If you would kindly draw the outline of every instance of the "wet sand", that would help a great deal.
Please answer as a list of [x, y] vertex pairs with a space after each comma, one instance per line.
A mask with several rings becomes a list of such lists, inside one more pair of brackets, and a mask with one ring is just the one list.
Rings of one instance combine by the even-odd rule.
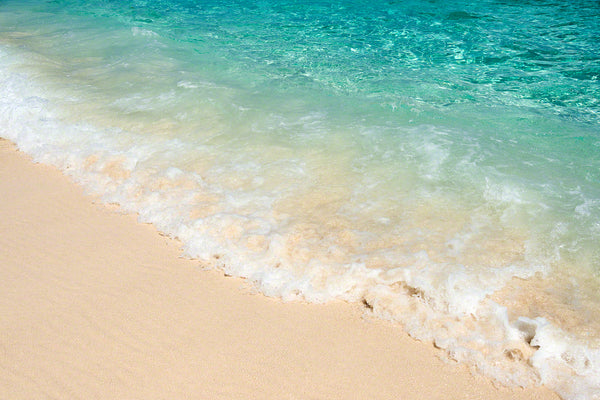
[[439, 352], [432, 344], [415, 341], [393, 324], [371, 318], [360, 305], [337, 302], [319, 305], [298, 302], [286, 303], [257, 294], [244, 280], [224, 276], [221, 272], [204, 270], [199, 261], [182, 259], [178, 241], [160, 235], [151, 225], [139, 224], [134, 215], [122, 215], [116, 206], [104, 206], [53, 167], [36, 164], [7, 141], [0, 139], [0, 399], [278, 399], [558, 399], [557, 395], [545, 388], [523, 389], [498, 388], [485, 378], [471, 375], [466, 367], [441, 361]]

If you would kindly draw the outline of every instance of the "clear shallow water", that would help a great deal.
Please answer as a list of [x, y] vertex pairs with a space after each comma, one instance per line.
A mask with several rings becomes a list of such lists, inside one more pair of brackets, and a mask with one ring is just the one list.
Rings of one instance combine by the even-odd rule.
[[56, 164], [109, 203], [115, 202], [183, 242], [186, 254], [233, 274], [249, 278], [267, 295], [320, 302], [335, 298], [364, 302], [379, 316], [399, 322], [416, 338], [433, 341], [451, 356], [506, 384], [527, 385], [545, 383], [568, 399], [594, 399], [600, 391], [600, 97], [600, 6], [593, 1], [472, 2], [244, 1], [49, 1], [0, 1], [0, 133], [42, 162]]

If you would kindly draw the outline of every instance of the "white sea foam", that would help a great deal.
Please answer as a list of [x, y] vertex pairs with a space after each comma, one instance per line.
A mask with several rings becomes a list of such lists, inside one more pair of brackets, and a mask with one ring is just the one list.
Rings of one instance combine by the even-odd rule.
[[131, 31], [134, 36], [154, 37], [158, 37], [159, 35], [155, 32], [151, 30], [137, 27], [132, 27]]
[[[576, 334], [545, 318], [518, 313], [517, 299], [501, 292], [516, 281], [533, 283], [553, 273], [547, 264], [537, 262], [537, 251], [530, 251], [519, 230], [512, 233], [493, 229], [494, 224], [514, 220], [525, 200], [520, 188], [489, 181], [482, 196], [502, 210], [499, 214], [469, 213], [428, 191], [416, 200], [410, 215], [386, 215], [380, 210], [387, 205], [406, 200], [401, 197], [379, 200], [376, 193], [389, 194], [389, 187], [368, 176], [368, 165], [357, 175], [348, 174], [347, 159], [357, 154], [324, 154], [312, 149], [295, 152], [266, 143], [261, 147], [246, 146], [247, 155], [204, 142], [186, 142], [186, 138], [143, 134], [108, 125], [102, 127], [69, 117], [54, 99], [58, 96], [24, 73], [18, 72], [19, 58], [7, 50], [0, 50], [0, 121], [1, 133], [39, 161], [56, 165], [106, 202], [119, 203], [125, 211], [138, 213], [140, 221], [154, 223], [158, 229], [182, 241], [185, 254], [228, 273], [248, 278], [265, 294], [288, 300], [299, 298], [317, 302], [339, 299], [365, 302], [377, 316], [399, 322], [414, 337], [434, 342], [454, 359], [464, 362], [505, 384], [528, 385], [544, 383], [569, 399], [598, 399], [600, 391], [600, 351], [596, 339], [585, 342]], [[420, 175], [433, 183], [440, 179], [448, 153], [438, 142], [419, 139], [414, 144], [417, 161], [426, 161], [394, 183], [409, 186], [421, 167]], [[300, 118], [296, 123], [322, 130], [323, 114], [315, 113]], [[181, 80], [177, 85], [191, 91], [199, 85]], [[578, 211], [581, 215], [594, 203], [582, 203]], [[275, 125], [285, 127], [285, 118]]]

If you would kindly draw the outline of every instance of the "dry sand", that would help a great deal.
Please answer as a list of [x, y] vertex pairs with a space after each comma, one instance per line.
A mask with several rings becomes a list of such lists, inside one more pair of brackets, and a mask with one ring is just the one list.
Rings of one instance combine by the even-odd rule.
[[243, 280], [224, 277], [222, 273], [203, 270], [199, 262], [180, 258], [179, 243], [160, 235], [152, 226], [137, 223], [135, 216], [118, 214], [116, 207], [100, 205], [53, 167], [35, 164], [7, 141], [0, 139], [0, 399], [406, 399], [559, 399], [545, 387], [529, 390], [497, 388], [485, 378], [472, 376], [465, 367], [441, 362], [433, 345], [414, 341], [395, 325], [365, 317], [359, 306], [339, 302], [322, 305], [282, 302], [254, 293]]

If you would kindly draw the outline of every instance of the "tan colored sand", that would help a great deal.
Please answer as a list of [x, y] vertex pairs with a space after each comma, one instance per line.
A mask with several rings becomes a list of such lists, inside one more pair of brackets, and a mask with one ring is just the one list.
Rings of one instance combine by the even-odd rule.
[[223, 277], [222, 273], [201, 270], [199, 262], [181, 259], [177, 242], [161, 236], [152, 226], [136, 223], [135, 218], [96, 203], [54, 168], [34, 164], [8, 142], [0, 139], [0, 399], [417, 399], [555, 399], [559, 398], [545, 388], [530, 390], [495, 388], [487, 379], [471, 376], [464, 367], [442, 363], [432, 345], [414, 341], [392, 324], [362, 318], [360, 307], [343, 303], [320, 305], [285, 303], [253, 293], [242, 280]]

